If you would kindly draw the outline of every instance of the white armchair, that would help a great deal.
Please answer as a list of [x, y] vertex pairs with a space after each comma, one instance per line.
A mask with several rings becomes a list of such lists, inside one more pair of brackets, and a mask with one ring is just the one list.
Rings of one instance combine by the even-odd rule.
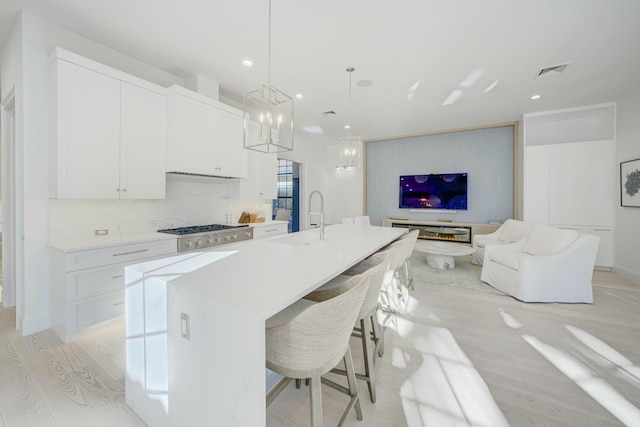
[[493, 244], [508, 244], [525, 238], [531, 229], [531, 224], [520, 221], [519, 220], [507, 219], [497, 230], [492, 233], [486, 234], [474, 235], [472, 246], [475, 251], [472, 256], [471, 263], [482, 266], [484, 258], [484, 250], [486, 245]]
[[593, 303], [592, 286], [592, 276], [599, 240], [597, 236], [578, 233], [572, 230], [560, 229], [544, 225], [535, 224], [526, 238], [510, 244], [486, 245], [484, 249], [484, 263], [481, 275], [481, 280], [503, 292], [525, 302]]

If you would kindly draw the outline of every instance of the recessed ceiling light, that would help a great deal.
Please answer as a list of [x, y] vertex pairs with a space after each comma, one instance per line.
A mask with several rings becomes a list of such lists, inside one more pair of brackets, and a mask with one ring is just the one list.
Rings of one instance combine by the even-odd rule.
[[302, 93], [298, 93], [294, 96], [298, 99], [302, 99], [303, 98], [303, 94]]
[[498, 84], [498, 80], [493, 81], [488, 87], [483, 90], [483, 93], [487, 93], [493, 90]]
[[253, 61], [249, 59], [244, 59], [242, 62], [243, 66], [248, 67], [252, 67], [253, 65]]
[[535, 94], [531, 96], [530, 99], [532, 100], [536, 100], [541, 98], [541, 95], [537, 94]]
[[320, 125], [314, 125], [312, 126], [303, 127], [303, 130], [308, 133], [313, 134], [323, 134], [323, 131]]
[[469, 73], [469, 75], [461, 82], [460, 82], [459, 86], [465, 88], [470, 88], [474, 86], [479, 79], [484, 73], [484, 70], [480, 69], [476, 69]]
[[372, 85], [374, 83], [370, 80], [361, 80], [357, 82], [356, 85], [360, 87], [368, 87]]
[[463, 94], [464, 93], [460, 90], [457, 89], [452, 91], [448, 97], [442, 104], [442, 106], [452, 105], [453, 104], [457, 102]]

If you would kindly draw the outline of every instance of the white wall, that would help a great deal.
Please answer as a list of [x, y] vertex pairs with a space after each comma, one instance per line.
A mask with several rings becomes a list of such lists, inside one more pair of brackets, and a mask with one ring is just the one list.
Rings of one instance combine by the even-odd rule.
[[[614, 271], [620, 275], [640, 285], [640, 266], [638, 262], [638, 254], [640, 250], [640, 208], [620, 207], [620, 183], [618, 178], [615, 214], [615, 262]], [[617, 101], [616, 153], [617, 171], [621, 162], [640, 158], [640, 118], [640, 89]]]
[[[0, 60], [0, 82], [1, 98], [3, 102], [7, 102], [9, 94], [14, 91], [15, 124], [14, 128], [15, 150], [14, 154], [16, 163], [21, 164], [22, 160], [24, 110], [22, 78], [22, 33], [22, 22], [18, 21], [14, 26], [9, 39], [3, 48]], [[16, 192], [16, 202], [14, 207], [17, 219], [15, 224], [4, 223], [2, 227], [14, 227], [16, 239], [15, 257], [16, 267], [14, 274], [14, 281], [21, 284], [24, 279], [23, 274], [24, 270], [23, 247], [22, 234], [23, 236], [23, 223], [22, 219], [23, 205], [21, 192]], [[21, 329], [25, 311], [24, 296], [24, 290], [22, 286], [15, 288], [17, 328]], [[22, 187], [22, 174], [15, 177], [16, 186]], [[6, 210], [10, 205], [5, 203], [3, 206]], [[11, 250], [5, 246], [4, 251]]]
[[338, 141], [326, 144], [326, 165], [324, 171], [326, 178], [327, 195], [326, 196], [327, 200], [325, 204], [325, 214], [327, 223], [341, 223], [343, 218], [364, 215], [363, 170], [362, 166], [359, 170], [351, 171], [340, 171], [337, 167], [339, 162]]
[[[312, 191], [317, 190], [323, 193], [325, 214], [328, 207], [332, 202], [333, 195], [333, 190], [327, 187], [327, 182], [325, 170], [326, 166], [326, 160], [325, 145], [320, 141], [303, 133], [294, 135], [294, 151], [279, 154], [278, 158], [290, 160], [301, 164], [301, 174], [300, 178], [301, 186], [300, 209], [300, 229], [303, 230], [309, 228], [308, 215], [307, 217], [309, 196]], [[319, 201], [314, 198], [313, 205], [314, 210], [318, 209]], [[325, 223], [331, 223], [325, 215]]]

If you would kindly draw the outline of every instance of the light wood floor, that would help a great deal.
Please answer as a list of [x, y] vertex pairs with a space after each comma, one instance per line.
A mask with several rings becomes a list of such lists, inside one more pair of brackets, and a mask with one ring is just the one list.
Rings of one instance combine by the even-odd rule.
[[[498, 426], [502, 425], [599, 426], [639, 425], [640, 417], [634, 418], [640, 407], [640, 286], [624, 281], [612, 273], [596, 272], [594, 278], [595, 304], [523, 304], [509, 297], [454, 287], [416, 283], [409, 312], [392, 319], [386, 334], [386, 353], [376, 366], [378, 403], [370, 404], [364, 381], [359, 383], [365, 420], [359, 423], [351, 413], [347, 426]], [[53, 332], [49, 330], [22, 338], [15, 330], [15, 310], [0, 308], [0, 426], [143, 426], [124, 403], [124, 371], [125, 359], [123, 324], [70, 344], [61, 344]], [[290, 385], [267, 410], [268, 426], [309, 426], [308, 391]], [[323, 386], [325, 425], [336, 425], [346, 401], [345, 396]], [[352, 347], [357, 366], [362, 355], [354, 339]], [[203, 425], [217, 426], [215, 420], [203, 421]]]

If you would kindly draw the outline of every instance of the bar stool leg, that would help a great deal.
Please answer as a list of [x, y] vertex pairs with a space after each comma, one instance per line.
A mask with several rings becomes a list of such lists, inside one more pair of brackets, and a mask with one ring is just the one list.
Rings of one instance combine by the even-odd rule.
[[310, 394], [311, 416], [311, 423], [312, 427], [323, 427], [322, 402], [321, 384], [321, 380], [319, 375], [314, 375], [310, 381]]
[[365, 374], [370, 397], [372, 403], [376, 403], [375, 380], [375, 371], [373, 355], [374, 351], [372, 347], [371, 334], [371, 328], [369, 318], [360, 320], [362, 332], [361, 337], [365, 363]]
[[[348, 387], [351, 398], [350, 406], [355, 407], [356, 414], [357, 420], [362, 420], [363, 418], [358, 392], [355, 372], [350, 349], [351, 348], [347, 347], [347, 351], [344, 358], [345, 368], [346, 373], [348, 382]], [[346, 410], [338, 426], [342, 426], [346, 418], [350, 411]]]

